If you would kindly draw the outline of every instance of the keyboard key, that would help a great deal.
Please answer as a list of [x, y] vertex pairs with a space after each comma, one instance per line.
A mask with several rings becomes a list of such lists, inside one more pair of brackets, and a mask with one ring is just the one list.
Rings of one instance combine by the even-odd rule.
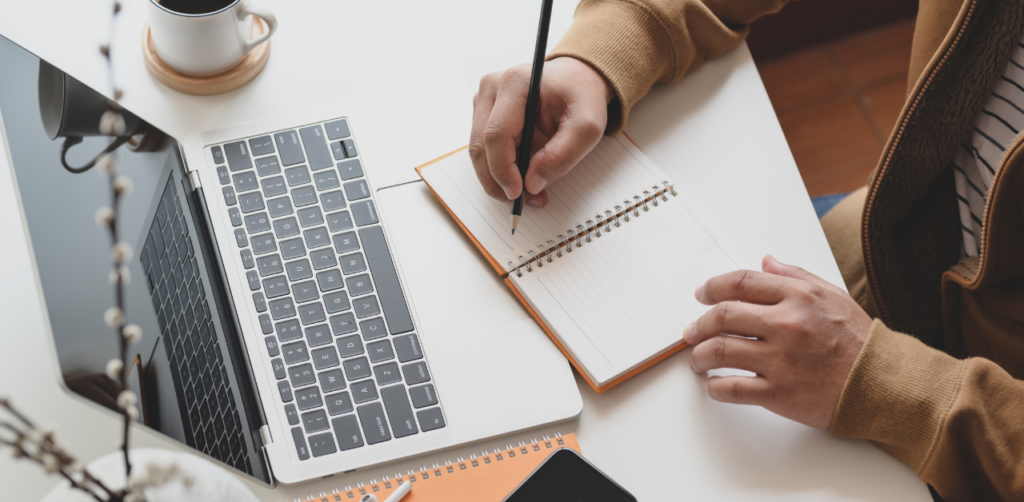
[[380, 393], [390, 421], [395, 437], [404, 437], [416, 434], [419, 432], [416, 421], [413, 416], [413, 412], [405, 388], [401, 385], [382, 388]]
[[286, 368], [284, 362], [280, 358], [276, 358], [271, 361], [274, 373], [277, 380], [281, 380], [287, 377]]
[[258, 318], [263, 334], [269, 334], [273, 332], [273, 327], [272, 322], [268, 314], [261, 314]]
[[310, 347], [315, 347], [332, 343], [333, 339], [329, 327], [325, 324], [314, 326], [312, 326], [305, 329], [306, 339], [307, 342]]
[[300, 341], [283, 345], [282, 346], [282, 351], [285, 362], [290, 365], [310, 360], [308, 350], [304, 342]]
[[341, 118], [340, 120], [329, 122], [325, 125], [327, 133], [327, 137], [331, 140], [335, 140], [345, 138], [351, 135], [347, 120]]
[[309, 260], [305, 259], [292, 261], [285, 264], [285, 267], [289, 280], [298, 281], [312, 277], [313, 273]]
[[288, 320], [276, 324], [275, 329], [281, 342], [287, 342], [301, 338], [303, 336], [303, 332], [297, 320]]
[[221, 146], [213, 146], [211, 149], [212, 156], [216, 164], [224, 164], [225, 160]]
[[244, 194], [237, 196], [242, 213], [248, 213], [265, 209], [264, 201], [261, 193], [257, 192]]
[[300, 460], [306, 460], [310, 458], [310, 454], [307, 448], [302, 432], [301, 428], [297, 427], [291, 429], [293, 440], [296, 446], [298, 456]]
[[312, 281], [306, 281], [292, 285], [292, 291], [297, 301], [301, 303], [314, 300], [319, 297], [316, 284]]
[[384, 337], [388, 335], [382, 318], [377, 317], [369, 320], [359, 322], [359, 327], [363, 337], [363, 339], [368, 341]]
[[229, 166], [232, 172], [248, 169], [252, 167], [252, 162], [245, 141], [239, 141], [223, 145]]
[[370, 191], [365, 180], [356, 180], [344, 183], [344, 189], [346, 196], [349, 201], [352, 201], [364, 199], [370, 196]]
[[343, 366], [346, 376], [349, 381], [357, 380], [371, 376], [371, 370], [366, 358], [364, 357], [360, 357], [358, 358], [344, 361]]
[[256, 159], [256, 167], [258, 174], [262, 177], [268, 176], [281, 173], [281, 166], [276, 156], [269, 156]]
[[282, 132], [274, 135], [275, 141], [283, 163], [286, 166], [297, 164], [305, 160], [304, 156], [297, 132], [293, 130]]
[[311, 186], [306, 186], [291, 190], [291, 194], [295, 207], [301, 207], [317, 203], [318, 200], [314, 188]]
[[324, 220], [323, 216], [319, 208], [315, 206], [298, 210], [297, 214], [298, 216], [298, 220], [303, 228], [307, 228], [313, 226], [323, 224]]
[[295, 167], [284, 170], [289, 186], [293, 187], [310, 183], [311, 179], [309, 171], [305, 165]]
[[280, 348], [278, 342], [274, 336], [266, 336], [265, 339], [265, 344], [271, 357], [276, 357], [280, 355]]
[[318, 378], [321, 388], [325, 392], [332, 392], [346, 388], [344, 376], [343, 375], [340, 369], [333, 369], [319, 373]]
[[364, 352], [364, 347], [360, 338], [356, 335], [339, 338], [337, 341], [337, 345], [342, 357], [350, 357], [363, 354]]
[[273, 218], [277, 218], [283, 216], [294, 213], [293, 212], [291, 201], [288, 197], [279, 197], [279, 198], [268, 200], [267, 202], [270, 214]]
[[270, 301], [271, 316], [276, 320], [290, 317], [294, 317], [296, 313], [294, 304], [291, 298], [284, 298], [282, 299]]
[[408, 335], [400, 336], [394, 338], [394, 345], [399, 361], [403, 363], [423, 358], [422, 350], [415, 334]]
[[276, 254], [266, 256], [256, 259], [259, 272], [262, 277], [266, 277], [271, 275], [283, 273], [284, 268], [280, 256]]
[[352, 399], [347, 392], [341, 392], [339, 393], [326, 396], [326, 403], [328, 413], [333, 416], [350, 412], [354, 410]]
[[394, 359], [395, 355], [390, 341], [386, 339], [367, 344], [367, 349], [370, 360], [372, 363], [376, 363], [389, 360]]
[[346, 156], [350, 158], [358, 155], [354, 143], [354, 139], [347, 139], [343, 141], [343, 145], [345, 150]]
[[346, 255], [339, 258], [341, 265], [343, 271], [346, 275], [366, 271], [366, 263], [361, 253], [353, 253], [355, 254]]
[[252, 249], [256, 255], [261, 255], [277, 251], [277, 247], [276, 242], [272, 234], [268, 233], [267, 233], [251, 237]]
[[331, 232], [339, 232], [353, 228], [353, 223], [350, 215], [348, 211], [341, 211], [333, 213], [327, 215], [327, 221]]
[[327, 313], [332, 314], [350, 309], [351, 307], [346, 291], [339, 291], [334, 293], [325, 294], [323, 298]]
[[247, 230], [250, 234], [254, 234], [264, 232], [270, 230], [271, 226], [270, 220], [265, 212], [261, 212], [248, 215], [244, 218]]
[[336, 290], [344, 287], [344, 285], [340, 271], [336, 269], [333, 269], [317, 273], [317, 282], [322, 292], [326, 292]]
[[320, 457], [338, 452], [333, 435], [329, 432], [309, 437], [309, 445], [311, 453], [315, 457]]
[[229, 216], [231, 223], [233, 227], [238, 227], [243, 224], [243, 220], [240, 211], [236, 207], [231, 207], [228, 211]]
[[306, 388], [294, 391], [295, 399], [298, 407], [300, 411], [304, 411], [310, 409], [319, 407], [323, 405], [321, 394], [319, 388], [315, 386], [311, 386]]
[[384, 386], [402, 381], [402, 377], [397, 363], [388, 363], [374, 367], [374, 374], [378, 385], [383, 387]]
[[257, 189], [259, 186], [255, 173], [252, 171], [248, 171], [232, 176], [234, 189], [239, 193]]
[[384, 413], [383, 406], [379, 403], [375, 402], [360, 406], [357, 411], [364, 435], [368, 444], [374, 444], [390, 440], [391, 437]]
[[242, 247], [247, 247], [249, 243], [248, 238], [244, 229], [239, 228], [234, 230], [234, 234], [236, 241], [236, 245], [241, 248]]
[[357, 250], [358, 250], [360, 246], [357, 238], [355, 232], [348, 232], [341, 234], [333, 235], [333, 241], [335, 249], [338, 254], [342, 254]]
[[421, 386], [409, 388], [409, 393], [413, 406], [418, 409], [436, 404], [438, 401], [432, 384], [429, 384]]
[[[346, 281], [350, 294], [354, 296], [358, 296], [374, 292], [373, 291], [373, 287], [368, 274], [363, 274], [351, 277], [346, 279]], [[344, 265], [344, 260], [342, 260], [342, 261]]]
[[421, 429], [425, 432], [445, 427], [445, 422], [439, 407], [419, 411], [416, 413]]
[[260, 282], [258, 274], [254, 271], [250, 271], [246, 273], [246, 277], [250, 290], [253, 291], [259, 290], [260, 286]]
[[355, 415], [348, 415], [332, 419], [332, 425], [337, 436], [339, 448], [343, 451], [349, 450], [363, 446], [363, 441], [358, 422]]
[[337, 163], [337, 168], [342, 179], [343, 180], [349, 180], [361, 177], [364, 175], [362, 167], [359, 159], [352, 159]]
[[334, 266], [336, 265], [335, 254], [333, 250], [327, 249], [316, 251], [310, 252], [310, 257], [314, 270], [320, 270]]
[[340, 141], [331, 142], [330, 146], [335, 160], [342, 160], [346, 158], [344, 147]]
[[326, 369], [338, 366], [340, 364], [337, 352], [332, 346], [317, 349], [312, 351], [312, 355], [314, 364], [318, 370]]
[[238, 203], [233, 188], [230, 186], [226, 186], [222, 188], [223, 197], [224, 195], [225, 202], [228, 206], [232, 206]]
[[359, 230], [359, 235], [364, 246], [364, 250], [383, 308], [389, 329], [392, 334], [404, 333], [413, 330], [413, 324], [391, 255], [384, 238], [383, 230], [378, 226]]
[[268, 135], [250, 139], [249, 142], [250, 148], [253, 156], [260, 156], [269, 154], [274, 152], [274, 143], [271, 137]]
[[326, 140], [323, 129], [320, 125], [314, 125], [300, 129], [300, 131], [310, 165], [313, 170], [323, 169], [334, 166], [333, 160], [327, 146]]
[[375, 315], [380, 314], [380, 309], [377, 302], [376, 296], [372, 295], [362, 297], [352, 300], [356, 317], [361, 319]]
[[298, 307], [300, 318], [303, 325], [307, 325], [319, 323], [326, 320], [326, 315], [323, 306], [318, 302], [312, 302], [314, 303], [303, 304]]
[[318, 191], [324, 191], [340, 187], [340, 181], [337, 172], [333, 170], [326, 170], [318, 173], [314, 175], [314, 182]]
[[401, 367], [403, 374], [408, 385], [414, 385], [426, 382], [430, 380], [430, 376], [427, 370], [425, 362], [421, 361], [407, 364]]
[[284, 259], [288, 260], [306, 255], [306, 250], [301, 239], [296, 238], [294, 239], [286, 240], [281, 242], [281, 252]]
[[278, 387], [281, 398], [283, 402], [287, 403], [293, 401], [294, 397], [290, 386], [287, 381], [278, 381]]
[[307, 363], [288, 368], [288, 376], [293, 387], [303, 387], [316, 382], [316, 376], [311, 365]]
[[289, 425], [298, 425], [300, 422], [299, 416], [294, 404], [289, 404], [285, 406], [285, 411], [286, 415]]
[[278, 238], [285, 238], [297, 235], [301, 232], [297, 220], [293, 217], [289, 217], [283, 219], [275, 220], [273, 223], [275, 234]]
[[288, 294], [289, 289], [287, 280], [282, 276], [278, 276], [263, 280], [263, 285], [267, 298], [274, 298]]
[[262, 292], [253, 293], [253, 301], [257, 312], [265, 312], [267, 309], [267, 305], [266, 300]]
[[231, 183], [230, 174], [225, 166], [218, 166], [215, 170], [221, 185], [227, 185]]
[[346, 206], [346, 202], [343, 195], [340, 191], [333, 191], [320, 194], [321, 203], [325, 211], [334, 211], [340, 209], [344, 209]]
[[368, 200], [368, 201], [352, 204], [351, 209], [356, 225], [360, 226], [360, 227], [373, 224], [378, 223], [378, 217], [372, 200]]
[[354, 317], [350, 312], [333, 316], [329, 320], [333, 331], [336, 337], [337, 336], [357, 331], [357, 329]]
[[283, 176], [273, 176], [275, 177], [265, 178], [261, 180], [262, 189], [263, 189], [264, 196], [268, 198], [277, 196], [287, 192], [287, 189]]

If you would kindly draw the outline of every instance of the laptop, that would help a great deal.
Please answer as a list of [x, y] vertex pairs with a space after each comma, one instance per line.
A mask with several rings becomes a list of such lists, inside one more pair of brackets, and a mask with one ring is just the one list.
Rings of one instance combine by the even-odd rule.
[[[360, 469], [571, 418], [581, 413], [582, 400], [568, 364], [534, 324], [488, 306], [514, 304], [499, 283], [467, 281], [468, 277], [487, 277], [486, 265], [475, 259], [443, 260], [474, 254], [438, 203], [427, 196], [422, 183], [395, 182], [395, 167], [381, 164], [385, 148], [404, 148], [401, 138], [372, 118], [377, 107], [372, 99], [196, 134], [179, 141], [166, 136], [156, 147], [118, 150], [118, 170], [133, 179], [134, 191], [120, 206], [119, 234], [134, 250], [126, 293], [126, 318], [142, 327], [144, 338], [136, 346], [129, 386], [141, 395], [140, 423], [265, 483], [294, 483]], [[94, 172], [74, 173], [61, 166], [61, 144], [44, 125], [40, 110], [41, 69], [49, 64], [0, 36], [0, 137], [7, 145], [64, 383], [73, 392], [109, 409], [117, 392], [103, 370], [116, 353], [115, 335], [102, 323], [103, 312], [113, 304], [108, 236], [92, 222], [97, 208], [109, 204], [108, 180]], [[107, 146], [112, 138], [87, 138], [67, 152], [67, 164], [79, 166]], [[410, 109], [402, 120], [430, 122]]]

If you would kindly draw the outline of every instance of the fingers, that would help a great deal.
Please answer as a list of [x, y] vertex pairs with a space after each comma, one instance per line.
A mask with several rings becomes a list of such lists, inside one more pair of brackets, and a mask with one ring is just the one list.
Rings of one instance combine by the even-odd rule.
[[474, 98], [474, 115], [468, 152], [472, 161], [478, 179], [487, 194], [495, 199], [506, 200], [510, 198], [503, 188], [495, 181], [490, 172], [486, 156], [486, 146], [484, 145], [483, 132], [491, 113], [497, 93], [498, 74], [489, 74], [481, 79], [480, 90]]
[[784, 299], [787, 288], [794, 279], [773, 274], [746, 270], [739, 270], [717, 276], [710, 279], [695, 292], [698, 301], [704, 304], [711, 305], [726, 301], [739, 301], [769, 305], [778, 303]]
[[717, 305], [685, 328], [683, 333], [684, 339], [688, 344], [697, 345], [719, 335], [737, 335], [764, 339], [775, 333], [777, 329], [767, 319], [770, 307], [759, 305], [735, 302], [725, 302]]
[[838, 288], [830, 283], [812, 273], [811, 273], [800, 267], [783, 263], [779, 261], [771, 255], [766, 255], [762, 261], [762, 270], [767, 273], [792, 278], [809, 282], [813, 284], [833, 290], [838, 290]]
[[719, 336], [698, 345], [693, 350], [690, 361], [691, 369], [696, 373], [705, 373], [711, 369], [729, 368], [740, 369], [762, 374], [766, 372], [766, 366], [768, 359], [765, 353], [765, 342], [729, 336]]
[[585, 110], [570, 116], [560, 124], [552, 138], [531, 158], [530, 165], [526, 178], [526, 188], [529, 193], [538, 194], [553, 182], [566, 174], [587, 154], [598, 144], [604, 132], [604, 119], [600, 115], [604, 109]]
[[492, 177], [502, 188], [509, 200], [518, 197], [523, 188], [522, 181], [516, 162], [516, 139], [521, 135], [525, 118], [524, 112], [529, 88], [529, 68], [517, 67], [507, 71], [502, 75], [494, 104], [483, 131], [483, 142], [486, 149], [486, 160]]
[[734, 404], [757, 405], [765, 406], [772, 402], [774, 393], [772, 385], [763, 377], [726, 376], [720, 377], [708, 377], [704, 384], [710, 397], [716, 401]]

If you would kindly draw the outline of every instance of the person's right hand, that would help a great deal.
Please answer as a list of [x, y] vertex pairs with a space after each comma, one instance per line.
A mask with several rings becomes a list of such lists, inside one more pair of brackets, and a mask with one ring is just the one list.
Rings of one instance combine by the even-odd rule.
[[[526, 178], [526, 202], [540, 207], [547, 203], [545, 188], [568, 172], [597, 145], [607, 125], [607, 106], [614, 96], [613, 90], [600, 73], [587, 64], [574, 58], [560, 57], [547, 62], [544, 67], [540, 95], [539, 112], [532, 146], [533, 150]], [[532, 65], [526, 64], [482, 77], [479, 91], [474, 98], [474, 114], [469, 151], [477, 175], [484, 189], [490, 196], [503, 201], [517, 198], [523, 189], [521, 176], [516, 165], [516, 151], [521, 138]]]

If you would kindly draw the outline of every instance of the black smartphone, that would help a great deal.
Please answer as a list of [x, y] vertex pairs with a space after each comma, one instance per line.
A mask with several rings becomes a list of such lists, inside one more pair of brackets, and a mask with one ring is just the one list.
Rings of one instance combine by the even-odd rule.
[[562, 448], [555, 451], [539, 466], [506, 498], [504, 502], [636, 502], [637, 499], [572, 449]]

